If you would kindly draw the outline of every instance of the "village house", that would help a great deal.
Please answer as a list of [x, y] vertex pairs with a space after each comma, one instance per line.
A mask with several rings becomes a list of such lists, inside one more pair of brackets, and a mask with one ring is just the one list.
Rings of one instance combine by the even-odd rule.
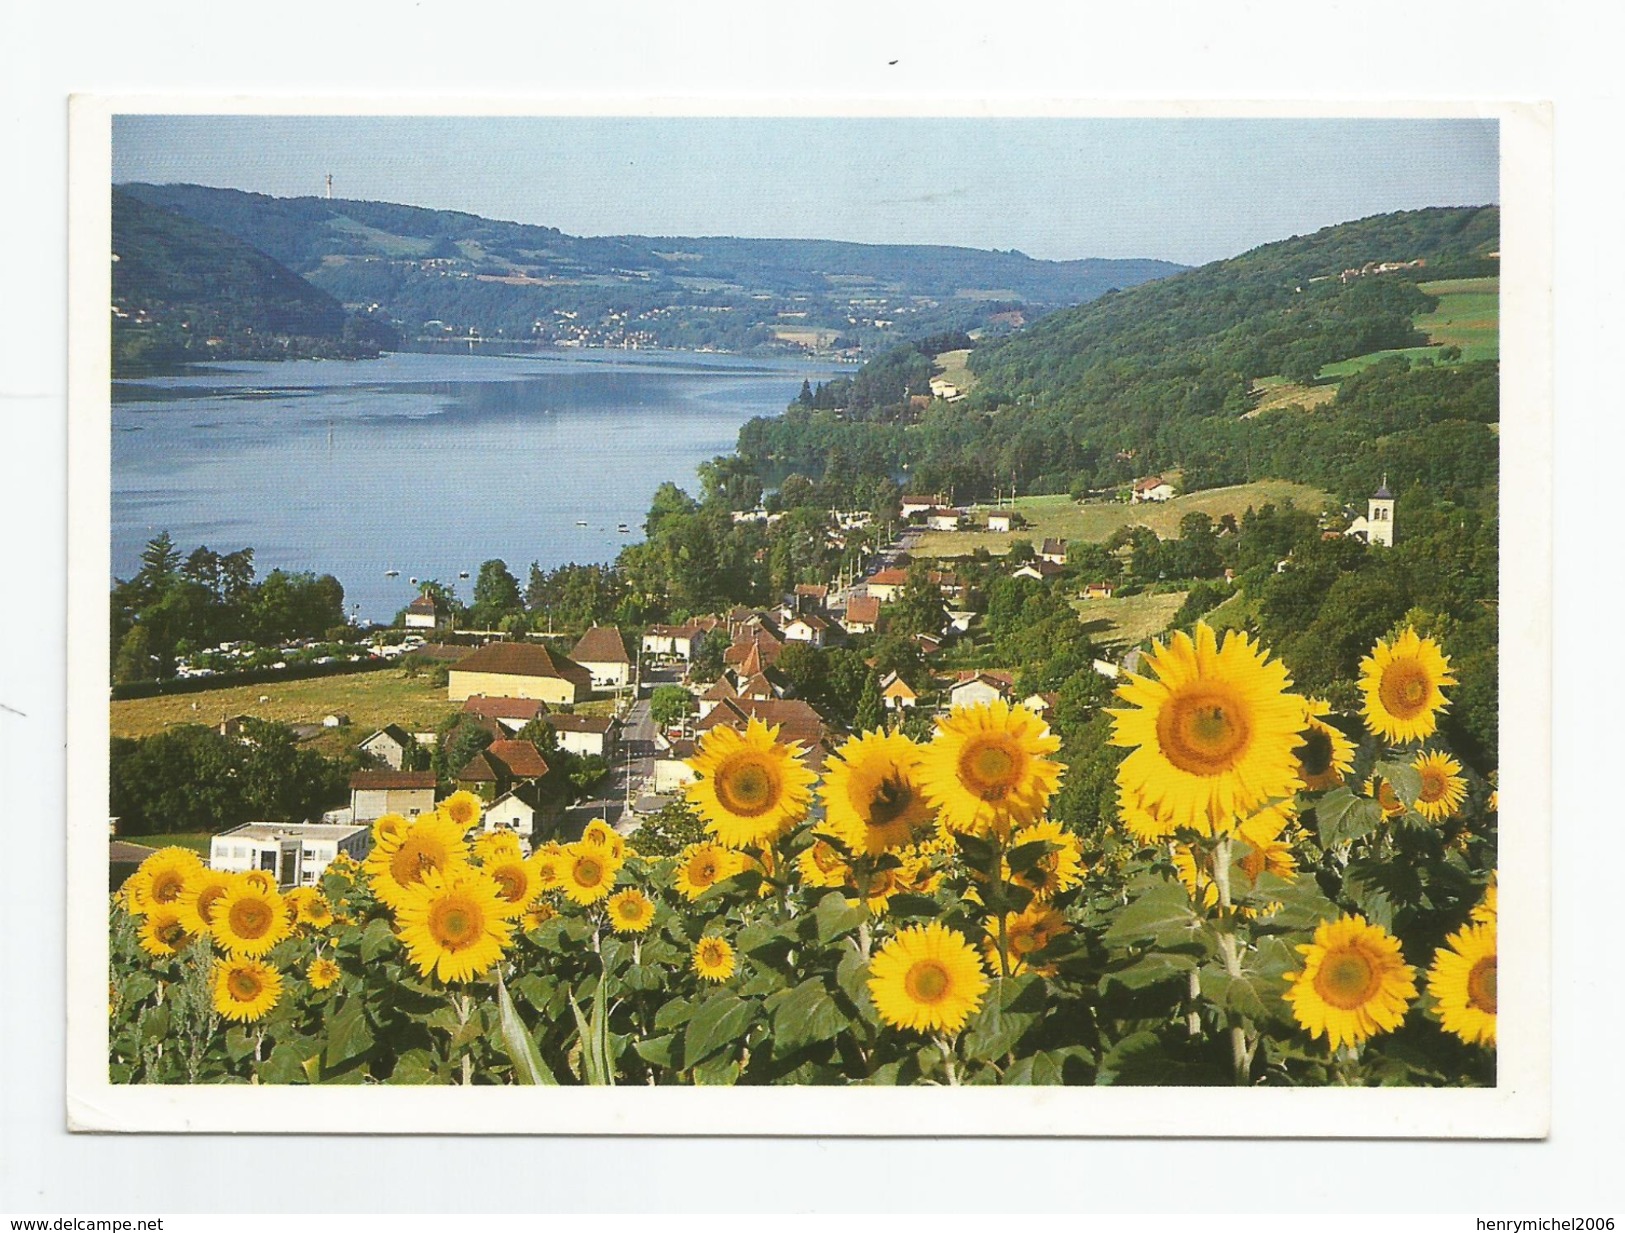
[[998, 533], [1007, 533], [1012, 531], [1014, 527], [1014, 515], [1007, 513], [990, 513], [987, 518], [987, 531]]
[[1082, 597], [1087, 600], [1104, 599], [1113, 598], [1114, 586], [1110, 581], [1097, 581], [1085, 584], [1082, 593]]
[[914, 641], [918, 647], [922, 656], [929, 657], [939, 653], [943, 644], [942, 638], [928, 633], [921, 632], [914, 635]]
[[522, 839], [522, 850], [527, 852], [534, 835], [537, 810], [536, 804], [526, 797], [535, 795], [533, 791], [522, 786], [510, 790], [490, 802], [483, 811], [482, 828], [487, 834], [504, 831], [513, 833]]
[[949, 691], [950, 705], [954, 707], [970, 707], [1010, 699], [1014, 692], [1013, 678], [1009, 672], [988, 670], [979, 672], [961, 672]]
[[1052, 720], [1054, 711], [1059, 699], [1058, 692], [1051, 692], [1034, 693], [1021, 700], [1021, 705], [1048, 723]]
[[450, 628], [453, 623], [450, 611], [443, 601], [431, 594], [423, 593], [406, 606], [404, 624], [407, 629], [417, 629], [434, 630], [443, 627]]
[[907, 520], [917, 513], [923, 513], [930, 509], [951, 504], [946, 494], [938, 493], [927, 496], [915, 495], [905, 495], [901, 498], [900, 515], [902, 519]]
[[1025, 577], [1045, 581], [1065, 573], [1064, 566], [1041, 558], [1026, 563], [1012, 572], [1012, 577], [1020, 578]]
[[461, 713], [491, 721], [510, 734], [519, 732], [526, 724], [548, 713], [548, 707], [541, 700], [498, 696], [473, 695], [464, 701]]
[[1059, 565], [1065, 565], [1067, 558], [1067, 543], [1066, 539], [1046, 538], [1042, 541], [1037, 553], [1037, 559]]
[[358, 861], [365, 859], [371, 847], [370, 826], [358, 824], [294, 823], [257, 822], [244, 824], [210, 838], [209, 868], [230, 872], [265, 871], [274, 875], [280, 888], [314, 885], [341, 850]]
[[816, 614], [796, 617], [784, 625], [783, 630], [784, 637], [790, 641], [803, 642], [815, 648], [823, 648], [831, 640], [831, 624]]
[[1161, 502], [1169, 500], [1175, 495], [1174, 487], [1159, 474], [1136, 480], [1132, 489], [1131, 499], [1132, 503]]
[[907, 571], [896, 568], [886, 568], [875, 573], [866, 580], [865, 589], [867, 594], [883, 603], [894, 602], [907, 584]]
[[588, 669], [595, 689], [613, 689], [625, 687], [631, 683], [633, 664], [620, 630], [616, 627], [593, 625], [575, 645], [570, 656], [575, 662]]
[[794, 587], [791, 604], [795, 613], [818, 615], [823, 614], [827, 606], [829, 587], [825, 584], [798, 584]]
[[929, 379], [929, 389], [932, 397], [950, 401], [958, 400], [962, 395], [957, 386], [943, 378], [934, 377]]
[[535, 783], [549, 773], [549, 766], [534, 744], [527, 740], [497, 740], [470, 759], [455, 775], [458, 789], [474, 792], [485, 802], [491, 802], [518, 786]]
[[695, 739], [718, 727], [726, 727], [743, 732], [752, 718], [779, 729], [778, 742], [786, 744], [797, 741], [806, 752], [807, 766], [816, 771], [821, 771], [825, 757], [833, 746], [834, 733], [821, 714], [805, 701], [788, 699], [766, 700], [733, 699], [722, 702], [695, 726]]
[[942, 531], [956, 531], [960, 528], [965, 513], [960, 509], [948, 507], [937, 507], [925, 512], [925, 521], [928, 529]]
[[453, 666], [449, 672], [448, 699], [460, 702], [476, 695], [501, 696], [536, 699], [555, 705], [585, 701], [592, 693], [592, 674], [572, 659], [555, 653], [540, 645], [524, 643], [494, 642], [485, 645]]
[[435, 806], [436, 777], [432, 771], [358, 771], [352, 774], [349, 781], [351, 792], [351, 816], [356, 824], [366, 824], [387, 813], [394, 813], [409, 818], [432, 811]]
[[881, 696], [884, 707], [889, 710], [899, 710], [913, 708], [918, 704], [918, 693], [895, 672], [890, 672], [881, 681]]
[[704, 633], [691, 624], [677, 626], [667, 625], [652, 625], [642, 635], [642, 651], [644, 655], [660, 658], [675, 658], [687, 662], [691, 662]]
[[717, 703], [739, 696], [725, 673], [713, 683], [703, 693], [699, 694], [697, 700], [698, 718], [703, 718]]
[[880, 601], [876, 596], [853, 596], [848, 599], [845, 615], [841, 623], [847, 632], [854, 635], [869, 634], [877, 631], [880, 618]]
[[559, 713], [546, 716], [546, 723], [557, 735], [560, 748], [568, 752], [584, 756], [596, 756], [612, 762], [616, 754], [620, 725], [615, 719], [605, 716], [591, 716]]
[[380, 767], [398, 771], [402, 770], [407, 752], [415, 746], [416, 742], [410, 733], [394, 724], [388, 724], [359, 743], [358, 747], [364, 757]]

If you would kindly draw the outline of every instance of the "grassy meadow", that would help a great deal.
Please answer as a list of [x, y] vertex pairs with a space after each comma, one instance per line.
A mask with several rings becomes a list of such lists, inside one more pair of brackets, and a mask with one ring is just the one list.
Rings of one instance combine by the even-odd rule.
[[996, 555], [1005, 554], [1014, 540], [1027, 539], [1036, 545], [1046, 538], [1061, 538], [1081, 542], [1101, 542], [1122, 526], [1145, 525], [1164, 538], [1177, 537], [1181, 518], [1192, 512], [1202, 512], [1217, 520], [1226, 513], [1240, 517], [1249, 506], [1258, 507], [1270, 501], [1280, 506], [1290, 500], [1299, 507], [1319, 511], [1329, 501], [1326, 493], [1310, 486], [1287, 481], [1269, 480], [1200, 491], [1161, 503], [1129, 504], [1117, 502], [1080, 503], [1063, 494], [1018, 498], [1014, 506], [1031, 524], [1020, 532], [994, 533], [983, 531], [929, 532], [922, 536], [916, 555], [941, 558], [968, 555], [981, 547]]
[[1106, 599], [1078, 599], [1073, 602], [1087, 631], [1096, 642], [1105, 647], [1132, 647], [1150, 637], [1163, 633], [1170, 625], [1188, 593], [1183, 590], [1170, 590]]

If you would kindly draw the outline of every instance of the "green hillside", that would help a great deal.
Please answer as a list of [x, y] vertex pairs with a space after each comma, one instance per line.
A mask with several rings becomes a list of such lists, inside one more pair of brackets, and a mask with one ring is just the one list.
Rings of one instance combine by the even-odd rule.
[[114, 189], [112, 217], [113, 350], [116, 373], [203, 359], [282, 358], [291, 355], [373, 355], [386, 337], [349, 318], [336, 299], [313, 286], [275, 260], [232, 236]]
[[1038, 261], [1022, 254], [951, 247], [715, 237], [573, 237], [554, 228], [487, 219], [464, 213], [365, 201], [276, 197], [189, 185], [128, 184], [123, 191], [236, 236], [352, 306], [378, 305], [415, 337], [468, 336], [582, 345], [628, 344], [685, 348], [866, 350], [945, 330], [1008, 331], [1046, 312], [1177, 272], [1184, 267], [1155, 260]]

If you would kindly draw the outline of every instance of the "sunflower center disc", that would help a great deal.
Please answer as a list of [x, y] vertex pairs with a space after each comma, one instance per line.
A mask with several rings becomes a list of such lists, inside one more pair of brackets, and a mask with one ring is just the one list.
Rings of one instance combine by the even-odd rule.
[[743, 816], [755, 816], [768, 810], [774, 803], [776, 780], [767, 767], [758, 762], [750, 762], [735, 768], [725, 768], [717, 777], [716, 792], [721, 803], [732, 813]]
[[173, 873], [165, 873], [156, 878], [152, 885], [151, 896], [154, 901], [161, 903], [169, 903], [178, 898], [183, 888], [183, 879]]
[[1035, 934], [1027, 930], [1023, 930], [1011, 934], [1008, 939], [1008, 946], [1010, 951], [1020, 956], [1024, 956], [1039, 948], [1038, 939]]
[[583, 887], [594, 887], [600, 883], [603, 875], [601, 866], [594, 860], [588, 858], [578, 861], [575, 870], [575, 880]]
[[903, 815], [913, 802], [913, 793], [907, 784], [896, 779], [887, 778], [877, 787], [870, 802], [870, 811], [869, 825], [878, 827], [890, 824]]
[[1161, 710], [1157, 722], [1159, 743], [1164, 754], [1175, 767], [1190, 774], [1207, 776], [1230, 771], [1249, 742], [1250, 732], [1243, 709], [1229, 697], [1218, 693], [1206, 692], [1177, 697]]
[[1344, 950], [1331, 953], [1324, 959], [1315, 979], [1315, 987], [1325, 1001], [1341, 1010], [1351, 1010], [1363, 1006], [1375, 991], [1378, 981], [1376, 969], [1366, 956], [1355, 950]]
[[523, 891], [523, 880], [517, 872], [511, 869], [501, 869], [493, 874], [493, 878], [497, 883], [504, 898], [511, 902], [518, 902]]
[[239, 970], [233, 973], [230, 979], [229, 988], [234, 999], [243, 1002], [253, 1001], [260, 994], [260, 985], [258, 979], [251, 972]]
[[196, 903], [196, 909], [201, 919], [207, 923], [212, 923], [214, 904], [224, 892], [224, 887], [211, 887], [199, 893]]
[[934, 1003], [941, 1000], [948, 991], [951, 981], [948, 971], [943, 965], [933, 960], [924, 960], [914, 964], [909, 970], [905, 979], [905, 987], [911, 998], [919, 1002]]
[[1443, 776], [1436, 770], [1430, 768], [1422, 772], [1421, 788], [1419, 798], [1422, 802], [1431, 803], [1439, 801], [1444, 795], [1446, 786]]
[[468, 944], [475, 931], [475, 922], [471, 913], [466, 907], [455, 904], [441, 906], [436, 923], [440, 940], [448, 949], [459, 949]]
[[971, 747], [961, 762], [962, 778], [971, 792], [987, 802], [1002, 801], [1012, 788], [1020, 765], [1013, 751], [1001, 744], [981, 743]]
[[1468, 974], [1467, 984], [1469, 1005], [1487, 1014], [1497, 1014], [1497, 957], [1489, 956], [1478, 961]]
[[268, 929], [271, 923], [272, 915], [268, 905], [256, 900], [244, 900], [235, 904], [232, 910], [230, 920], [233, 931], [240, 937], [252, 939], [262, 936]]
[[158, 937], [161, 942], [172, 949], [177, 948], [186, 935], [184, 928], [177, 922], [165, 925], [158, 930]]
[[1406, 661], [1393, 664], [1383, 676], [1379, 686], [1379, 695], [1384, 707], [1390, 714], [1403, 719], [1413, 718], [1425, 709], [1431, 690], [1431, 680], [1425, 670], [1414, 662]]
[[1311, 729], [1305, 734], [1303, 743], [1296, 753], [1303, 770], [1313, 777], [1323, 775], [1330, 769], [1333, 750], [1331, 739], [1326, 733], [1316, 729]]

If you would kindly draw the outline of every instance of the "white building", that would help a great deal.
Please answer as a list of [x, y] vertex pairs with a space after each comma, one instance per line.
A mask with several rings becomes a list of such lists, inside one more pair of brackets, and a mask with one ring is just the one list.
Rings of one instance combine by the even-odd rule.
[[989, 513], [987, 520], [987, 528], [988, 532], [1007, 533], [1013, 529], [1013, 515], [1006, 513]]
[[402, 770], [406, 753], [415, 743], [413, 737], [397, 725], [389, 724], [359, 743], [358, 748], [366, 755], [380, 764], [396, 771]]
[[490, 803], [483, 812], [482, 827], [485, 832], [507, 831], [518, 835], [523, 842], [522, 846], [528, 851], [534, 828], [536, 809], [519, 795], [517, 789], [507, 792]]
[[1163, 502], [1171, 499], [1175, 494], [1174, 487], [1161, 476], [1157, 475], [1143, 478], [1134, 483], [1131, 499], [1133, 503], [1154, 502]]
[[436, 777], [433, 771], [357, 771], [350, 777], [352, 817], [357, 825], [366, 824], [387, 813], [396, 813], [408, 818], [431, 811], [435, 808]]
[[588, 669], [595, 689], [613, 689], [625, 687], [631, 683], [633, 668], [632, 661], [619, 628], [594, 625], [580, 638], [569, 657]]
[[281, 888], [315, 885], [340, 850], [359, 861], [366, 858], [371, 846], [370, 828], [361, 824], [339, 825], [322, 823], [247, 823], [211, 838], [209, 867], [234, 873], [259, 869], [273, 874]]
[[1367, 516], [1353, 519], [1345, 534], [1362, 538], [1369, 544], [1391, 547], [1394, 541], [1394, 529], [1395, 499], [1389, 490], [1384, 476], [1381, 487], [1369, 498]]
[[938, 507], [927, 511], [925, 521], [928, 529], [940, 531], [955, 531], [959, 529], [964, 516], [960, 509], [949, 507]]
[[1000, 700], [1008, 700], [1014, 690], [1008, 673], [983, 672], [967, 675], [950, 688], [950, 705], [955, 708], [990, 704]]
[[816, 615], [796, 616], [782, 626], [782, 632], [787, 640], [802, 642], [816, 648], [822, 648], [829, 639], [830, 627], [829, 622]]
[[580, 756], [598, 756], [610, 761], [616, 756], [618, 722], [610, 717], [581, 715], [570, 713], [550, 713], [545, 720], [557, 735], [560, 748]]
[[642, 638], [642, 654], [660, 657], [674, 657], [686, 662], [692, 659], [696, 645], [704, 633], [693, 625], [678, 626], [654, 625], [646, 630]]

